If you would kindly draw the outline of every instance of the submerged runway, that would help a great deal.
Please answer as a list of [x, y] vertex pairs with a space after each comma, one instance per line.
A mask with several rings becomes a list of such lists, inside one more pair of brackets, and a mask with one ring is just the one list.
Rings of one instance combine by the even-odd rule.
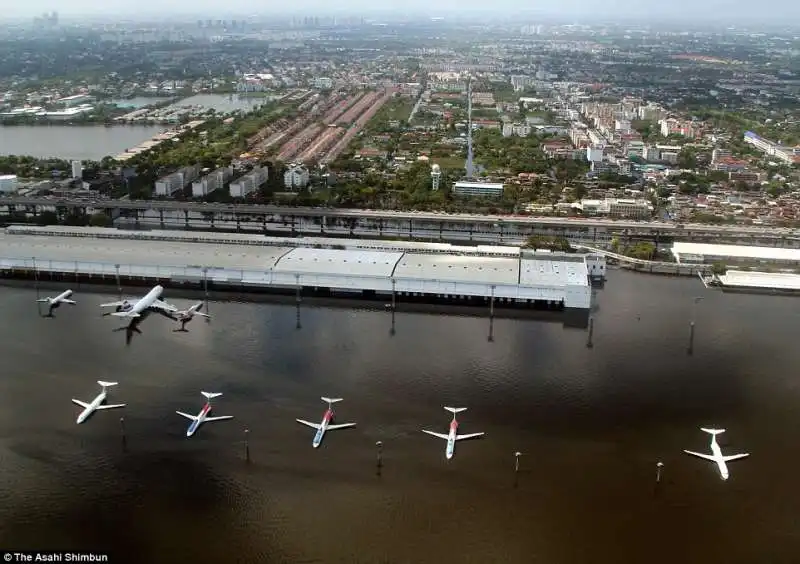
[[[586, 332], [540, 321], [495, 319], [493, 343], [487, 340], [488, 318], [397, 313], [394, 336], [388, 312], [301, 307], [302, 329], [296, 329], [295, 307], [260, 303], [210, 303], [211, 324], [195, 319], [184, 333], [172, 331], [179, 325], [159, 316], [149, 316], [127, 347], [124, 334], [111, 332], [124, 321], [99, 316], [107, 296], [75, 291], [76, 307], [60, 308], [52, 320], [36, 317], [35, 291], [0, 286], [0, 438], [0, 547], [112, 550], [120, 561], [143, 562], [272, 562], [453, 562], [556, 563], [793, 562], [800, 549], [795, 513], [800, 498], [795, 485], [799, 390], [793, 370], [800, 360], [795, 341], [797, 301], [792, 298], [709, 293], [698, 307], [694, 356], [685, 353], [696, 280], [651, 277], [614, 270], [596, 302], [593, 348], [586, 348]], [[726, 427], [729, 432], [718, 437], [723, 452], [752, 452], [723, 483], [714, 466], [685, 455], [682, 449], [705, 449], [699, 425]], [[358, 427], [328, 434], [318, 450], [309, 447], [309, 432], [295, 418], [316, 419], [320, 396], [343, 397], [342, 422], [357, 421]], [[443, 405], [468, 407], [458, 433], [487, 432], [484, 438], [458, 445], [458, 456], [446, 461], [442, 442], [423, 435], [421, 427], [444, 429]], [[220, 414], [235, 416], [186, 440], [186, 421], [173, 412], [197, 407], [200, 389], [221, 392]], [[127, 405], [75, 426], [78, 409], [69, 399], [91, 397], [97, 380], [119, 381], [112, 399]], [[164, 300], [181, 308], [194, 302], [164, 292]], [[127, 449], [122, 449], [118, 416], [124, 411]], [[376, 440], [383, 442], [381, 474], [376, 476]], [[244, 428], [249, 428], [250, 464], [244, 461]], [[664, 461], [661, 483], [655, 488], [656, 461]], [[519, 474], [513, 474], [516, 451], [522, 452]]]

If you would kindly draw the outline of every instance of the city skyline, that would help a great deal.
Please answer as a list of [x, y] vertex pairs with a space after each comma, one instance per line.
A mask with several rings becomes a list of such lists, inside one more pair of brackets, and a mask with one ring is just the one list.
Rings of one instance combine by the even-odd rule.
[[594, 7], [578, 0], [566, 0], [556, 5], [521, 6], [508, 0], [492, 3], [491, 8], [476, 0], [446, 0], [432, 5], [421, 0], [412, 0], [401, 2], [384, 2], [380, 6], [361, 0], [356, 0], [334, 9], [320, 0], [301, 0], [292, 4], [291, 10], [284, 7], [255, 9], [252, 3], [241, 0], [228, 0], [222, 9], [219, 4], [210, 0], [187, 1], [181, 0], [171, 3], [167, 12], [163, 3], [152, 0], [141, 0], [135, 6], [121, 0], [113, 0], [99, 4], [92, 0], [76, 0], [65, 6], [51, 0], [33, 0], [22, 4], [17, 3], [7, 7], [1, 17], [5, 19], [33, 18], [44, 13], [57, 12], [60, 17], [112, 17], [129, 20], [132, 16], [142, 19], [155, 15], [174, 15], [220, 19], [236, 17], [283, 16], [363, 16], [367, 17], [394, 16], [416, 17], [493, 16], [494, 20], [510, 19], [516, 15], [547, 18], [568, 18], [580, 21], [592, 20], [621, 21], [639, 20], [648, 21], [706, 21], [710, 20], [776, 22], [785, 23], [787, 18], [800, 15], [800, 4], [786, 0], [766, 0], [757, 5], [742, 1], [731, 3], [714, 0], [695, 2], [680, 0], [661, 9], [632, 0], [620, 0]]

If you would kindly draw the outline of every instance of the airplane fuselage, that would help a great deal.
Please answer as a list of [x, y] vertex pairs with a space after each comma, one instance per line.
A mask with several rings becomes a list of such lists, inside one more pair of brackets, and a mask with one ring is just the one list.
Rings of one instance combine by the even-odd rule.
[[140, 314], [151, 307], [161, 296], [163, 292], [163, 287], [159, 285], [150, 290], [150, 292], [132, 306], [130, 313], [134, 314]]
[[711, 447], [712, 454], [719, 469], [720, 474], [723, 480], [727, 480], [729, 477], [729, 472], [720, 447], [716, 440], [716, 436], [712, 436]]
[[458, 426], [458, 422], [454, 419], [451, 423], [446, 446], [446, 458], [449, 459], [453, 458], [455, 446]]
[[196, 419], [192, 421], [187, 430], [186, 436], [191, 437], [205, 420], [212, 408], [211, 404], [207, 402], [198, 414]]
[[55, 308], [59, 306], [64, 300], [69, 298], [73, 294], [73, 290], [67, 290], [50, 300], [50, 305]]
[[106, 392], [102, 391], [78, 416], [76, 421], [77, 425], [82, 423], [92, 415], [101, 404], [105, 401], [106, 397]]
[[317, 449], [321, 443], [328, 426], [334, 417], [334, 413], [332, 409], [328, 409], [325, 413], [319, 428], [313, 439], [312, 446]]

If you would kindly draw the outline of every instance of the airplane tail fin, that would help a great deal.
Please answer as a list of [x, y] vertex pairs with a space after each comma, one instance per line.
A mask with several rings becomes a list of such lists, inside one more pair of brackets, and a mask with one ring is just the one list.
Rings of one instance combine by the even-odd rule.
[[341, 401], [344, 399], [342, 398], [335, 398], [321, 397], [322, 400], [330, 404], [336, 403]]
[[717, 435], [725, 432], [725, 429], [705, 428], [701, 428], [701, 430], [712, 435]]
[[456, 408], [452, 407], [445, 406], [444, 409], [454, 414], [455, 415], [456, 414], [467, 410], [467, 408], [465, 407]]
[[103, 388], [108, 387], [114, 386], [118, 385], [118, 382], [100, 381], [98, 381], [98, 384], [102, 386]]
[[207, 398], [209, 400], [220, 396], [224, 394], [220, 393], [216, 393], [201, 391], [201, 394]]

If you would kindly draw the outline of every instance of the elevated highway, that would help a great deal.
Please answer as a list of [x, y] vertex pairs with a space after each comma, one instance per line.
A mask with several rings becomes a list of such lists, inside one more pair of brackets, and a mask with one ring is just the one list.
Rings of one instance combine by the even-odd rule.
[[0, 215], [33, 217], [45, 211], [53, 211], [62, 216], [76, 210], [85, 213], [106, 212], [118, 226], [143, 228], [217, 230], [304, 235], [361, 237], [386, 237], [430, 241], [469, 241], [479, 243], [514, 243], [532, 236], [550, 236], [565, 237], [573, 242], [605, 246], [614, 238], [651, 240], [657, 244], [669, 244], [675, 240], [800, 248], [800, 229], [751, 226], [723, 226], [699, 224], [683, 224], [661, 221], [641, 221], [594, 218], [538, 217], [512, 215], [478, 215], [437, 212], [400, 212], [396, 211], [255, 205], [222, 204], [165, 200], [60, 199], [56, 198], [0, 197]]

